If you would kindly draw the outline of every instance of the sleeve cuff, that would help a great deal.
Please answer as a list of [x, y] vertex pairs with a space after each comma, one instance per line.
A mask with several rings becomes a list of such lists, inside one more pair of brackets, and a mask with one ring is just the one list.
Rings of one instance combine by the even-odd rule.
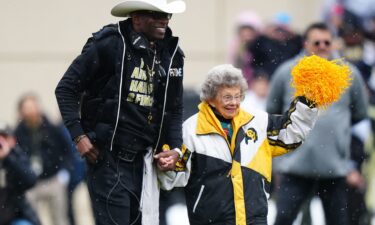
[[297, 99], [297, 100], [306, 105], [310, 108], [314, 108], [316, 107], [316, 103], [313, 101], [308, 99], [304, 96], [299, 96], [295, 98]]
[[80, 124], [79, 123], [75, 123], [70, 126], [67, 126], [68, 129], [72, 139], [74, 141], [75, 138], [81, 135], [85, 134], [85, 133], [82, 128]]
[[179, 158], [180, 160], [183, 156], [183, 153], [179, 148], [173, 148], [175, 149], [171, 149], [175, 151], [179, 154]]

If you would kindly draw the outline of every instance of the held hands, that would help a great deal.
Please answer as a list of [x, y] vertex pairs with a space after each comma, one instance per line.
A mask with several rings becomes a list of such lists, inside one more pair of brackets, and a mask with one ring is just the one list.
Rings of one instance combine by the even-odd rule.
[[176, 166], [176, 164], [179, 159], [179, 153], [176, 151], [172, 150], [167, 150], [154, 155], [155, 160], [156, 158], [158, 168], [162, 171], [167, 171], [174, 170]]
[[94, 164], [98, 161], [97, 160], [99, 153], [98, 149], [93, 145], [92, 144], [89, 138], [85, 136], [86, 137], [81, 138], [76, 145], [79, 152], [82, 158], [85, 158], [89, 163]]

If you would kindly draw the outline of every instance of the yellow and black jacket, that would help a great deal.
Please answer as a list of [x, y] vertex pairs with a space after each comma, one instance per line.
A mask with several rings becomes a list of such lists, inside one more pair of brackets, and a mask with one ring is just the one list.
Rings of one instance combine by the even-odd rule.
[[249, 113], [242, 110], [232, 120], [233, 135], [232, 140], [228, 141], [219, 121], [207, 103], [203, 102], [199, 105], [199, 112], [188, 119], [183, 125], [184, 155], [178, 164], [176, 170], [159, 174], [159, 178], [162, 188], [169, 189], [179, 186], [186, 186], [185, 191], [189, 217], [190, 225], [217, 224], [234, 224], [239, 225], [258, 224], [267, 224], [267, 220], [269, 184], [271, 180], [272, 158], [293, 150], [300, 145], [314, 125], [318, 110], [303, 97], [298, 97], [293, 101], [289, 110], [283, 115], [270, 115], [262, 111], [256, 111]]

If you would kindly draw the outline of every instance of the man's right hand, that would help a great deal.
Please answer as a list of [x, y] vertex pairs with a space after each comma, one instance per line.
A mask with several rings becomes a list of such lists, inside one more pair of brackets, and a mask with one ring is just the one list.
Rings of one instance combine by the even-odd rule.
[[89, 163], [94, 164], [98, 161], [97, 160], [99, 154], [99, 150], [93, 145], [88, 137], [83, 137], [76, 145], [81, 157], [85, 158]]
[[354, 188], [356, 188], [360, 190], [365, 190], [366, 188], [366, 183], [365, 179], [362, 175], [358, 170], [355, 170], [351, 171], [347, 174], [346, 179], [348, 185]]

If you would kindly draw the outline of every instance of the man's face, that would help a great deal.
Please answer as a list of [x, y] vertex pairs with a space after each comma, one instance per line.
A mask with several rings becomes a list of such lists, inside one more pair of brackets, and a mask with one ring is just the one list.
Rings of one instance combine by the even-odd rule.
[[39, 125], [41, 116], [42, 116], [41, 110], [38, 103], [35, 99], [31, 98], [27, 98], [23, 103], [20, 109], [20, 115], [23, 120], [28, 124], [32, 126], [36, 126]]
[[332, 36], [330, 32], [325, 30], [316, 29], [312, 29], [307, 35], [304, 45], [306, 52], [310, 55], [314, 54], [326, 59], [329, 58], [332, 52]]
[[147, 38], [151, 41], [158, 40], [160, 40], [164, 38], [169, 21], [172, 15], [167, 13], [152, 11], [136, 11], [132, 17], [138, 25], [138, 31], [136, 30], [138, 32], [145, 34]]

